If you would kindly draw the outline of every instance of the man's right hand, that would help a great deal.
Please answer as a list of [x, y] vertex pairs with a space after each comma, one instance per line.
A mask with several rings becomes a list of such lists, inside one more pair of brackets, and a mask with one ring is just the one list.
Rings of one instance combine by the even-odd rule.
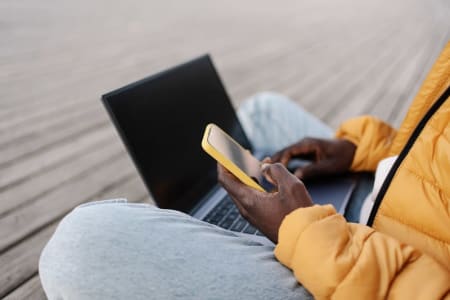
[[301, 179], [306, 179], [316, 177], [322, 175], [329, 175], [343, 173], [347, 172], [351, 166], [356, 149], [356, 146], [352, 143], [343, 139], [334, 139], [330, 140], [311, 138], [306, 138], [280, 151], [271, 157], [272, 164], [273, 163], [279, 162], [286, 166], [292, 158], [309, 159], [312, 161], [311, 163], [300, 167], [294, 171], [294, 175]]

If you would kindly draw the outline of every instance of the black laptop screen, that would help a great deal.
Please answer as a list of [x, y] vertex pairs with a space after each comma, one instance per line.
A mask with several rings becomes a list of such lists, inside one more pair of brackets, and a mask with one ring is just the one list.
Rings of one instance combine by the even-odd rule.
[[204, 56], [190, 62], [106, 94], [102, 98], [107, 109], [146, 185], [158, 206], [188, 212], [217, 184], [216, 162], [201, 150], [201, 139], [206, 125], [211, 122], [217, 124], [246, 148], [250, 149], [250, 145], [238, 121], [234, 109], [208, 55]]

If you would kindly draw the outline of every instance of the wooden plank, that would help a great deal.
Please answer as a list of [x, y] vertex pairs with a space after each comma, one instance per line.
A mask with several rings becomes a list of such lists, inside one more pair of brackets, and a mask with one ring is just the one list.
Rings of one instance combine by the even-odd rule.
[[19, 161], [12, 165], [3, 168], [0, 174], [0, 190], [4, 189], [9, 186], [54, 166], [74, 158], [80, 155], [84, 151], [111, 139], [112, 138], [116, 138], [116, 134], [110, 126], [102, 126], [86, 134], [76, 138], [42, 153], [36, 155]]
[[397, 66], [400, 70], [392, 71], [390, 76], [381, 84], [380, 92], [376, 96], [376, 100], [372, 104], [367, 103], [363, 111], [368, 112], [372, 115], [386, 121], [395, 127], [399, 125], [395, 123], [397, 117], [394, 112], [403, 103], [410, 103], [415, 91], [415, 86], [420, 85], [417, 76], [419, 70], [418, 67], [422, 70], [424, 63], [424, 53], [427, 53], [427, 43], [417, 44], [414, 50], [414, 53], [406, 53], [403, 55], [404, 59], [400, 60]]
[[97, 110], [93, 110], [82, 114], [73, 118], [69, 118], [59, 123], [56, 123], [44, 128], [39, 128], [40, 126], [35, 130], [31, 130], [26, 134], [17, 139], [8, 141], [8, 144], [0, 146], [0, 168], [4, 168], [8, 165], [12, 164], [19, 159], [23, 159], [30, 156], [49, 149], [63, 143], [74, 139], [95, 129], [106, 125], [110, 126], [109, 119], [103, 114], [99, 114]]
[[[396, 103], [406, 101], [404, 94], [411, 94], [415, 89], [411, 86], [407, 86], [406, 81], [410, 78], [423, 71], [423, 61], [419, 60], [421, 55], [427, 47], [428, 34], [427, 30], [422, 29], [414, 32], [414, 34], [406, 39], [399, 39], [396, 47], [394, 43], [390, 43], [396, 51], [391, 51], [388, 58], [383, 61], [379, 62], [379, 66], [366, 76], [361, 83], [359, 88], [353, 88], [354, 92], [351, 96], [340, 99], [340, 102], [350, 106], [351, 110], [339, 110], [335, 109], [326, 115], [331, 118], [331, 125], [337, 125], [344, 120], [352, 116], [364, 114], [370, 114], [382, 119], [394, 125], [395, 118], [391, 111], [395, 110]], [[363, 85], [364, 81], [370, 82], [370, 85]], [[411, 68], [415, 66], [419, 66], [419, 68]], [[416, 85], [421, 83], [415, 82]]]
[[[331, 124], [336, 126], [347, 118], [360, 115], [363, 113], [366, 105], [375, 101], [379, 101], [378, 96], [386, 87], [385, 85], [389, 79], [396, 75], [399, 69], [397, 69], [406, 58], [401, 54], [405, 54], [408, 48], [403, 46], [398, 53], [389, 48], [385, 49], [377, 55], [371, 63], [365, 67], [361, 66], [361, 70], [355, 78], [351, 78], [348, 74], [345, 78], [348, 83], [342, 87], [338, 93], [335, 89], [330, 89], [328, 97], [330, 97], [334, 94], [334, 101], [328, 104], [326, 108], [318, 115], [325, 119]], [[399, 40], [393, 47], [401, 47], [403, 41]]]
[[[326, 105], [321, 106], [320, 110], [315, 112], [328, 121], [329, 112], [335, 112], [340, 103], [346, 101], [345, 110], [353, 110], [353, 105], [349, 102], [357, 97], [352, 94], [356, 93], [364, 87], [371, 85], [370, 80], [367, 81], [370, 75], [375, 73], [378, 68], [382, 67], [384, 62], [393, 54], [390, 48], [361, 52], [361, 48], [356, 52], [340, 60], [346, 65], [336, 69], [338, 70], [333, 76], [322, 75], [323, 81], [321, 80], [312, 88], [310, 93], [305, 94], [305, 105], [312, 108], [318, 105], [313, 105], [322, 99], [326, 99]], [[385, 43], [389, 41], [391, 34], [397, 34], [388, 28], [379, 35], [364, 44], [364, 48], [379, 43]], [[361, 102], [365, 101], [361, 99], [357, 99]], [[354, 59], [349, 60], [353, 55]], [[339, 108], [343, 108], [341, 105]]]
[[[442, 50], [450, 39], [450, 28], [447, 33], [442, 33], [441, 36], [438, 35], [431, 39], [429, 43], [424, 43], [424, 45], [428, 44], [419, 58], [417, 63], [411, 62], [411, 68], [415, 68], [410, 73], [410, 79], [406, 86], [403, 90], [405, 91], [398, 96], [399, 100], [392, 109], [389, 115], [389, 118], [394, 126], [400, 126], [401, 122], [406, 114], [407, 110], [414, 98], [432, 66]], [[437, 33], [439, 30], [439, 22], [435, 29]], [[450, 5], [449, 7], [449, 15], [450, 13]]]
[[[364, 51], [366, 49], [371, 49], [374, 44], [383, 42], [388, 38], [391, 24], [386, 24], [371, 34], [364, 35], [359, 39], [348, 45], [341, 43], [336, 44], [336, 55], [331, 55], [330, 51], [315, 49], [308, 56], [309, 64], [307, 61], [303, 61], [301, 66], [302, 74], [294, 73], [294, 76], [288, 77], [280, 88], [297, 100], [307, 109], [315, 114], [321, 112], [325, 105], [317, 105], [322, 104], [329, 105], [338, 95], [349, 82], [354, 82], [355, 77], [358, 77], [361, 68], [364, 70], [371, 61], [372, 55]], [[328, 98], [330, 91], [337, 93]], [[355, 57], [359, 59], [350, 59]]]
[[41, 285], [39, 275], [35, 275], [21, 286], [2, 299], [5, 300], [20, 300], [25, 299], [42, 300], [46, 300], [47, 298]]
[[75, 108], [83, 104], [89, 103], [90, 99], [81, 100], [74, 97], [67, 96], [65, 101], [58, 101], [59, 105], [52, 105], [40, 107], [39, 109], [35, 109], [31, 111], [27, 114], [19, 114], [16, 116], [7, 115], [0, 119], [0, 133], [4, 134], [11, 130], [13, 130], [19, 126], [32, 126], [32, 124], [38, 122], [42, 120], [47, 120], [59, 114], [69, 113]]
[[[233, 90], [234, 99], [239, 100], [248, 95], [268, 90], [275, 91], [288, 95], [293, 88], [303, 95], [314, 82], [315, 77], [317, 81], [319, 77], [326, 75], [322, 72], [324, 68], [317, 68], [317, 64], [313, 64], [314, 60], [314, 53], [323, 47], [330, 43], [338, 43], [340, 37], [336, 36], [326, 40], [315, 41], [308, 45], [303, 45], [299, 43], [289, 52], [289, 48], [281, 53], [279, 59], [268, 63], [267, 61], [256, 66], [247, 65], [250, 74], [247, 79], [240, 84], [235, 86]], [[347, 65], [343, 59], [336, 58], [336, 66], [329, 67], [332, 69], [339, 69]], [[346, 56], [350, 56], [350, 52], [356, 52], [355, 46], [347, 44], [345, 50]], [[297, 98], [293, 99], [304, 106], [305, 99], [302, 95]], [[326, 79], [335, 75], [328, 73]], [[357, 44], [360, 48], [361, 44], [359, 40]], [[371, 41], [367, 37], [364, 41]], [[282, 70], [277, 72], [274, 70]]]
[[42, 250], [46, 243], [53, 233], [57, 224], [52, 224], [38, 234], [33, 236], [25, 242], [20, 244], [19, 245], [0, 255], [0, 297], [4, 296], [22, 283], [27, 280], [37, 272], [39, 257]]
[[[48, 89], [49, 85], [43, 85], [35, 94], [26, 93], [26, 99], [16, 99], [21, 96], [14, 95], [15, 104], [23, 102], [24, 105], [15, 106], [5, 109], [5, 115], [11, 116], [12, 111], [14, 116], [22, 116], [23, 121], [27, 119], [23, 112], [30, 112], [29, 106], [33, 106], [40, 109], [63, 104], [67, 102], [67, 92], [72, 90], [79, 86], [83, 86], [84, 94], [91, 94], [100, 95], [108, 90], [148, 75], [161, 69], [172, 65], [182, 61], [173, 56], [175, 54], [164, 50], [164, 46], [161, 49], [153, 47], [149, 48], [146, 44], [146, 40], [140, 38], [140, 45], [136, 45], [135, 41], [131, 44], [122, 43], [118, 48], [116, 44], [114, 48], [120, 51], [114, 52], [114, 56], [109, 56], [102, 53], [92, 52], [95, 60], [95, 70], [91, 65], [77, 66], [71, 70], [71, 74], [80, 76], [73, 78], [74, 77], [66, 78], [64, 82], [58, 82], [58, 84]], [[205, 50], [213, 46], [217, 49], [213, 51], [220, 53], [229, 43], [220, 36], [216, 36], [215, 39], [210, 39], [205, 43], [203, 47], [193, 43], [186, 44], [183, 48], [182, 60], [187, 59], [205, 52]], [[36, 68], [39, 72], [39, 76], [44, 79], [46, 78], [42, 76], [42, 70], [53, 70], [58, 67], [65, 66], [60, 70], [62, 77], [66, 72], [67, 65], [63, 63], [57, 65], [53, 61], [54, 57], [50, 55], [52, 64], [49, 69], [49, 62], [42, 60], [40, 66], [33, 66], [27, 65], [27, 69]], [[140, 65], [146, 66], [147, 71], [143, 73], [141, 69], [136, 67], [136, 61], [140, 61]], [[156, 42], [161, 35], [158, 35], [147, 39]], [[130, 56], [130, 52], [133, 56], [133, 60], [123, 59]], [[121, 80], [114, 78], [115, 74], [120, 74]], [[236, 36], [235, 41], [237, 44], [241, 41]], [[64, 100], [63, 102], [55, 95], [60, 95]], [[249, 38], [242, 36], [241, 39], [249, 40]], [[142, 75], [131, 75], [138, 72]], [[203, 49], [198, 52], [194, 49]], [[136, 52], [137, 47], [141, 52]], [[130, 79], [123, 80], [126, 76]], [[108, 54], [112, 53], [108, 48]], [[53, 55], [59, 55], [58, 51]], [[31, 77], [35, 74], [27, 74]], [[116, 62], [111, 65], [111, 61]], [[47, 79], [51, 82], [51, 77]], [[91, 83], [95, 81], [95, 86]], [[191, 55], [185, 53], [192, 53]], [[156, 56], [158, 60], [154, 59]]]
[[41, 172], [22, 181], [12, 188], [0, 191], [0, 218], [7, 213], [16, 208], [42, 197], [49, 193], [58, 187], [64, 184], [69, 184], [73, 180], [84, 174], [88, 174], [93, 170], [109, 161], [122, 157], [128, 157], [123, 148], [119, 146], [118, 141], [114, 140], [109, 140], [84, 151], [80, 156], [74, 158], [64, 164], [59, 165], [49, 170]]
[[[36, 132], [39, 133], [47, 133], [49, 129], [61, 126], [70, 123], [75, 123], [76, 118], [81, 118], [86, 115], [92, 114], [93, 112], [100, 113], [100, 107], [91, 102], [84, 105], [79, 105], [72, 107], [66, 111], [61, 113], [55, 113], [48, 117], [42, 118], [41, 120], [37, 121], [28, 120], [22, 124], [22, 126], [13, 125], [7, 130], [2, 131], [0, 138], [0, 150], [6, 145], [11, 144], [18, 140], [22, 140], [33, 136], [32, 134]], [[4, 120], [10, 122], [9, 118]]]
[[[229, 78], [235, 78], [235, 84], [231, 83], [233, 99], [238, 102], [250, 94], [255, 94], [262, 91], [273, 90], [283, 92], [283, 90], [279, 88], [280, 82], [284, 82], [287, 78], [292, 77], [292, 73], [295, 73], [295, 77], [298, 81], [299, 74], [300, 64], [292, 64], [300, 59], [318, 47], [324, 45], [325, 41], [320, 41], [306, 47], [302, 47], [301, 43], [291, 43], [294, 45], [286, 45], [282, 51], [276, 52], [267, 57], [262, 57], [259, 61], [255, 61], [251, 64], [245, 64], [242, 68], [246, 67], [246, 71], [236, 75], [234, 71]], [[241, 79], [241, 81], [237, 83], [236, 79]], [[282, 70], [282, 72], [278, 72], [275, 70]], [[244, 80], [241, 78], [247, 78]]]
[[[53, 85], [45, 85], [41, 86], [36, 90], [32, 90], [31, 93], [21, 94], [22, 86], [17, 87], [17, 92], [9, 95], [15, 105], [11, 107], [7, 107], [0, 111], [0, 126], [4, 117], [8, 117], [8, 120], [4, 120], [4, 124], [17, 123], [21, 124], [25, 122], [29, 119], [40, 119], [44, 116], [51, 116], [66, 110], [68, 106], [76, 106], [90, 104], [97, 100], [107, 89], [101, 89], [104, 85], [117, 88], [125, 82], [115, 81], [113, 76], [104, 76], [112, 71], [114, 75], [114, 69], [121, 68], [129, 65], [130, 61], [126, 60], [123, 64], [123, 57], [127, 57], [127, 48], [122, 47], [115, 58], [110, 56], [102, 57], [98, 57], [95, 62], [95, 69], [89, 70], [82, 66], [76, 66], [71, 71], [72, 77], [68, 77], [64, 76], [67, 70], [68, 64], [55, 64], [53, 56], [49, 59], [53, 64], [49, 65], [49, 61], [41, 60], [48, 66], [36, 67], [40, 74], [32, 74], [31, 70], [33, 66], [27, 65], [27, 73], [28, 77], [39, 76], [43, 81], [46, 77], [42, 75], [42, 71], [47, 69], [54, 70], [59, 67], [64, 67], [57, 73], [64, 77], [64, 81], [59, 80]], [[76, 89], [80, 86], [84, 87], [81, 94], [85, 96], [80, 97], [80, 92]], [[136, 73], [136, 69], [129, 69], [128, 73]], [[111, 64], [111, 58], [117, 63]], [[47, 81], [54, 82], [50, 77]], [[151, 56], [148, 50], [146, 54]], [[89, 68], [94, 67], [89, 64]], [[18, 84], [22, 84], [22, 79]]]
[[[279, 81], [283, 82], [285, 87], [293, 88], [299, 85], [310, 72], [315, 72], [319, 69], [323, 68], [322, 64], [326, 61], [331, 59], [339, 64], [345, 64], [345, 60], [341, 59], [342, 55], [342, 51], [338, 51], [335, 55], [321, 55], [320, 59], [316, 59], [315, 55], [321, 53], [321, 48], [327, 48], [329, 44], [337, 47], [341, 46], [346, 57], [348, 57], [347, 50], [355, 47], [351, 44], [342, 39], [342, 35], [331, 35], [326, 39], [316, 39], [321, 31], [328, 26], [325, 22], [314, 26], [314, 31], [310, 31], [303, 34], [299, 32], [299, 37], [294, 39], [288, 44], [286, 48], [278, 53], [278, 59], [274, 62], [285, 61], [285, 64], [276, 64], [272, 67], [267, 65], [267, 61], [270, 57], [265, 58], [266, 61], [262, 60], [255, 63], [247, 64], [246, 59], [244, 65], [247, 69], [248, 76], [234, 76], [237, 83], [244, 77], [245, 81], [233, 90], [235, 96], [239, 99], [248, 92], [241, 91], [251, 89], [252, 93], [264, 90], [276, 90], [284, 93], [284, 87], [278, 84]], [[385, 24], [372, 33], [361, 40], [367, 42], [371, 40], [373, 34], [376, 34], [388, 25]], [[362, 34], [362, 28], [354, 28], [354, 35], [358, 36]], [[361, 44], [359, 39], [349, 42]], [[261, 78], [265, 78], [265, 80], [260, 82]], [[234, 81], [229, 82], [234, 83]]]

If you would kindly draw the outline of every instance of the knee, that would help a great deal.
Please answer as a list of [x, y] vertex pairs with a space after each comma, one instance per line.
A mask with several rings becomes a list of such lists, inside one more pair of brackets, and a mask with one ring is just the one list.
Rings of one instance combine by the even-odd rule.
[[83, 253], [93, 249], [87, 249], [95, 243], [96, 248], [101, 247], [103, 242], [112, 235], [120, 228], [124, 228], [127, 220], [131, 221], [134, 217], [129, 213], [133, 211], [126, 209], [130, 205], [123, 199], [98, 201], [84, 204], [76, 208], [63, 218], [59, 224], [53, 235], [45, 247], [40, 258], [40, 267], [41, 271], [49, 270], [56, 264], [70, 261], [75, 258], [81, 258]]
[[84, 288], [95, 287], [95, 282], [89, 282], [88, 278], [92, 278], [92, 267], [98, 266], [102, 263], [97, 259], [107, 254], [114, 242], [114, 238], [108, 233], [111, 229], [121, 225], [116, 221], [125, 219], [116, 217], [120, 214], [120, 206], [126, 205], [125, 200], [110, 200], [105, 201], [89, 203], [76, 208], [65, 217], [61, 221], [53, 235], [45, 247], [41, 254], [39, 262], [39, 272], [42, 284], [47, 296], [51, 299], [56, 299], [68, 296], [67, 293], [78, 289], [81, 285], [85, 285]]
[[272, 109], [294, 104], [292, 100], [285, 96], [281, 94], [274, 92], [270, 91], [261, 92], [256, 94], [245, 100], [241, 107], [246, 108], [251, 108], [255, 110], [263, 110], [274, 111]]
[[296, 103], [289, 98], [281, 94], [274, 92], [269, 91], [265, 92], [262, 92], [254, 95], [244, 101], [239, 108], [238, 114], [240, 117], [253, 119], [256, 118], [262, 118], [280, 114], [283, 113], [283, 114], [287, 111], [296, 111], [301, 109]]

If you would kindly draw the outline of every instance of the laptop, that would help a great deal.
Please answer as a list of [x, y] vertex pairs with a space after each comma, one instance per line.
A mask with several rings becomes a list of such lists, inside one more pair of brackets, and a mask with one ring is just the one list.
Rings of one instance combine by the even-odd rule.
[[[251, 144], [238, 119], [229, 97], [209, 56], [205, 55], [196, 59], [117, 89], [102, 96], [102, 100], [149, 192], [158, 207], [166, 209], [172, 209], [184, 212], [196, 218], [245, 235], [259, 242], [270, 243], [260, 232], [241, 217], [237, 209], [223, 188], [218, 185], [217, 180], [216, 162], [201, 149], [201, 142], [203, 133], [207, 123], [215, 123], [245, 148], [250, 150], [256, 157], [261, 158], [268, 153], [255, 153]], [[306, 185], [314, 202], [319, 204], [332, 203], [342, 215], [355, 185], [351, 179], [339, 177]]]

